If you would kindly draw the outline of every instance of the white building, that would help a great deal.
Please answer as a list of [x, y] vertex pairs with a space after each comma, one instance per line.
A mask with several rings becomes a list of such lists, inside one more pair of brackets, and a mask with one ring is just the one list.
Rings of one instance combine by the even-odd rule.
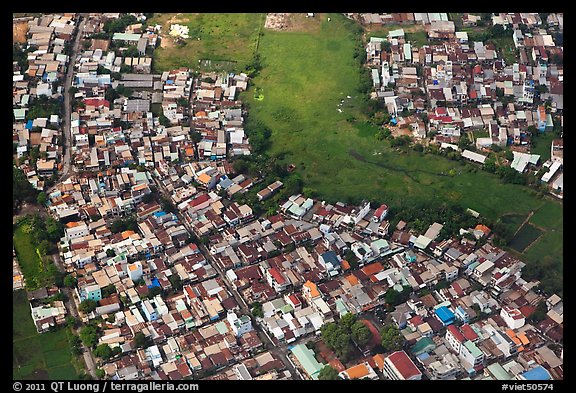
[[504, 321], [505, 321], [509, 328], [514, 329], [518, 329], [525, 325], [525, 319], [522, 313], [518, 309], [507, 306], [503, 306], [501, 310], [500, 314]]
[[140, 261], [136, 261], [136, 262], [128, 264], [127, 267], [127, 271], [128, 275], [132, 281], [137, 281], [141, 279], [143, 274], [143, 272], [142, 265]]
[[227, 315], [227, 319], [233, 331], [237, 337], [239, 337], [248, 332], [253, 330], [251, 319], [247, 315], [243, 315], [238, 317], [236, 313], [230, 310]]

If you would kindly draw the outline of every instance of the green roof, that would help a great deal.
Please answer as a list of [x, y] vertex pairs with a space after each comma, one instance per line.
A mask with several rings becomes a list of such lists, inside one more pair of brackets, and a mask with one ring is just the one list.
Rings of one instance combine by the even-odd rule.
[[436, 346], [434, 342], [431, 338], [427, 337], [424, 337], [418, 341], [417, 342], [412, 348], [412, 353], [416, 356], [420, 355], [422, 353], [432, 351]]
[[215, 327], [219, 334], [226, 334], [228, 331], [228, 329], [224, 321], [219, 321], [215, 326]]
[[119, 33], [114, 33], [113, 38], [113, 40], [132, 41], [138, 41], [141, 37], [143, 35], [139, 34]]
[[474, 344], [474, 342], [468, 340], [463, 344], [474, 357], [477, 358], [483, 355], [482, 351]]
[[349, 311], [342, 299], [337, 299], [335, 302], [336, 309], [339, 314], [340, 317], [344, 316], [345, 314], [349, 313]]
[[498, 363], [493, 363], [487, 367], [491, 374], [498, 380], [511, 380], [514, 378]]
[[318, 362], [315, 357], [314, 352], [302, 344], [298, 344], [291, 349], [292, 352], [300, 364], [311, 378], [317, 380], [319, 372], [324, 366], [324, 364]]

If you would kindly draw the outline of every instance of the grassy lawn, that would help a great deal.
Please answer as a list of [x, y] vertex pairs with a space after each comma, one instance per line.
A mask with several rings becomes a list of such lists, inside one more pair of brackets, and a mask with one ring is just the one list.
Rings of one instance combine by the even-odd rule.
[[[156, 71], [165, 71], [180, 67], [198, 68], [200, 60], [209, 59], [213, 62], [224, 61], [222, 65], [225, 70], [238, 72], [244, 69], [251, 60], [255, 50], [259, 31], [265, 20], [265, 14], [248, 13], [244, 14], [207, 13], [205, 14], [156, 14], [150, 22], [152, 24], [157, 23], [162, 25], [162, 40], [166, 41], [154, 51], [154, 67]], [[168, 34], [173, 23], [189, 26], [189, 39], [185, 40], [185, 46], [175, 45]]]
[[66, 329], [62, 328], [54, 332], [49, 332], [41, 334], [37, 333], [30, 314], [30, 310], [25, 291], [20, 290], [13, 293], [13, 379], [26, 380], [39, 380], [44, 379], [59, 380], [76, 380], [79, 373], [74, 366], [71, 352], [68, 344]]
[[504, 37], [492, 38], [487, 41], [494, 44], [499, 54], [499, 57], [505, 60], [506, 65], [512, 64], [517, 61], [516, 55], [516, 51], [512, 37], [512, 34], [511, 34]]
[[424, 45], [428, 44], [428, 40], [427, 35], [425, 31], [417, 31], [410, 33], [406, 33], [406, 41], [410, 41], [413, 46], [420, 47]]
[[561, 229], [563, 225], [563, 210], [561, 205], [557, 204], [547, 203], [548, 204], [543, 204], [541, 208], [536, 211], [534, 215], [530, 219], [530, 223], [542, 228], [554, 230]]
[[534, 140], [534, 144], [531, 148], [531, 153], [541, 155], [540, 159], [542, 163], [550, 159], [551, 157], [551, 146], [552, 140], [556, 137], [555, 133], [551, 132], [546, 132], [544, 133], [538, 133], [538, 136]]
[[43, 286], [49, 285], [53, 283], [53, 277], [49, 270], [46, 261], [42, 261], [36, 251], [36, 248], [32, 245], [30, 236], [27, 232], [30, 226], [23, 221], [14, 232], [13, 238], [13, 242], [19, 262], [26, 280], [28, 288], [33, 289]]

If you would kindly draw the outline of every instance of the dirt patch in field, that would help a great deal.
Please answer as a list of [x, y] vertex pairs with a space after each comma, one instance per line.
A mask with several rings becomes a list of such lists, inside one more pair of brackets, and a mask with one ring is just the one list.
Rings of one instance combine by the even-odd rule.
[[28, 22], [20, 22], [16, 23], [13, 23], [13, 42], [24, 43], [27, 41], [26, 36], [28, 29]]
[[323, 14], [313, 14], [313, 16], [309, 16], [305, 13], [268, 13], [266, 17], [264, 28], [277, 31], [298, 31], [302, 32], [318, 30], [320, 26], [320, 20], [324, 17]]
[[163, 24], [161, 37], [160, 48], [170, 48], [175, 47], [175, 43], [173, 37], [169, 36], [170, 28], [171, 24], [181, 24], [189, 21], [184, 18], [179, 17], [183, 14], [179, 13], [170, 18], [168, 21]]

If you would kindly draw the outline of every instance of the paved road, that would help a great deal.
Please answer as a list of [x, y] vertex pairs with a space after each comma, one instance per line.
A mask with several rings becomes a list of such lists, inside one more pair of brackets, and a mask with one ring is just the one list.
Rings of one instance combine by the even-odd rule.
[[[72, 144], [71, 127], [70, 116], [71, 118], [71, 98], [69, 92], [74, 76], [74, 66], [76, 55], [79, 50], [82, 34], [88, 14], [80, 14], [81, 19], [72, 44], [68, 62], [67, 71], [63, 86], [64, 104], [64, 113], [62, 121], [63, 135], [64, 136], [65, 150], [62, 160], [63, 165], [60, 179], [56, 182], [54, 186], [47, 190], [47, 195], [55, 189], [57, 184], [67, 179], [70, 173]], [[76, 319], [80, 319], [77, 308], [74, 291], [69, 288], [62, 288], [68, 299], [65, 303], [68, 313]], [[96, 372], [96, 365], [91, 350], [82, 344], [83, 354], [86, 366], [88, 372], [94, 379], [98, 379]], [[52, 255], [56, 266], [61, 272], [66, 273], [65, 268], [60, 258], [59, 252]], [[46, 214], [43, 209], [41, 213]]]
[[78, 26], [74, 40], [71, 46], [71, 51], [69, 54], [69, 59], [66, 76], [63, 84], [64, 106], [64, 113], [62, 121], [63, 136], [65, 147], [62, 159], [62, 169], [60, 179], [45, 193], [49, 194], [55, 189], [57, 184], [67, 179], [70, 174], [71, 164], [72, 139], [71, 130], [71, 123], [70, 119], [71, 115], [71, 98], [69, 92], [74, 76], [74, 65], [77, 54], [79, 50], [82, 34], [88, 14], [79, 14], [82, 19]]
[[[302, 379], [300, 373], [294, 367], [291, 361], [287, 358], [285, 346], [279, 346], [272, 342], [264, 331], [251, 315], [250, 310], [242, 297], [236, 289], [230, 284], [221, 268], [218, 265], [212, 258], [208, 250], [204, 245], [200, 244], [199, 247], [201, 251], [207, 260], [216, 270], [222, 279], [228, 290], [234, 297], [240, 308], [243, 314], [250, 316], [252, 320], [252, 324], [258, 333], [266, 348], [277, 356], [285, 365], [292, 375], [294, 379]], [[153, 177], [158, 189], [165, 197], [170, 198], [170, 194], [165, 188], [163, 184], [155, 177]], [[181, 223], [183, 223], [190, 233], [194, 233], [179, 211], [176, 213]]]

